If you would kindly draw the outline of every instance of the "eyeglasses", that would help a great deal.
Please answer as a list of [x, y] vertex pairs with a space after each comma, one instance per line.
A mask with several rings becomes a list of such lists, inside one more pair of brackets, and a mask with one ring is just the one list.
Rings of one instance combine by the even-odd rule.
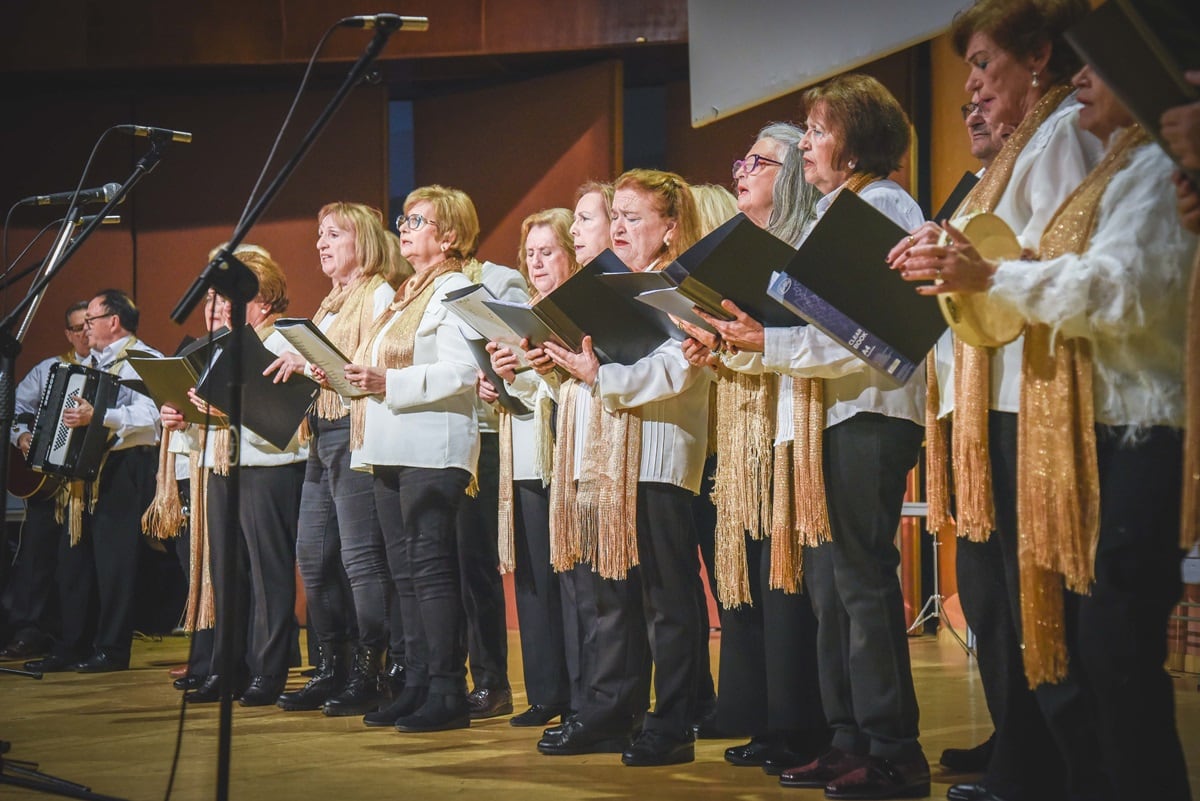
[[757, 154], [751, 154], [745, 159], [735, 160], [732, 165], [732, 172], [734, 179], [741, 172], [748, 176], [757, 172], [761, 166], [767, 165], [782, 166], [782, 162]]
[[979, 104], [972, 102], [962, 104], [961, 108], [962, 118], [965, 120], [975, 113], [981, 111]]
[[117, 315], [113, 312], [109, 312], [100, 315], [84, 317], [84, 327], [92, 327], [93, 321]]
[[87, 322], [76, 325], [67, 325], [66, 330], [71, 333], [80, 333], [84, 331], [87, 326]]
[[827, 132], [811, 124], [804, 124], [797, 126], [802, 134], [802, 140], [810, 137], [812, 141], [817, 142], [821, 141], [827, 136]]
[[401, 215], [396, 218], [395, 223], [397, 230], [406, 226], [411, 231], [416, 231], [420, 229], [427, 223], [431, 225], [438, 226], [438, 222], [426, 218], [420, 214], [410, 214], [408, 215]]

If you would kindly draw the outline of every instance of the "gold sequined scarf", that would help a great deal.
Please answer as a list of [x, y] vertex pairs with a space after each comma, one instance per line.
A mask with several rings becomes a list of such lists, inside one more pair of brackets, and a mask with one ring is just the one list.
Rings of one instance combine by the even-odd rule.
[[[1024, 664], [1030, 686], [1062, 680], [1068, 669], [1064, 633], [1062, 585], [1077, 593], [1087, 593], [1094, 578], [1094, 562], [1099, 530], [1099, 483], [1095, 433], [1091, 348], [1088, 340], [1056, 338], [1050, 325], [1032, 324], [1026, 327], [1023, 351], [1020, 411], [1018, 419], [1018, 556], [1020, 572]], [[1136, 124], [1117, 134], [1110, 151], [1054, 213], [1039, 243], [1040, 259], [1047, 260], [1069, 253], [1084, 253], [1095, 226], [1103, 196], [1112, 178], [1127, 166], [1132, 151], [1150, 139]]]
[[714, 553], [714, 570], [719, 600], [724, 608], [733, 608], [752, 603], [745, 543], [746, 535], [758, 540], [770, 533], [772, 517], [771, 494], [773, 463], [772, 446], [779, 377], [774, 374], [746, 374], [719, 367], [714, 408], [716, 436], [710, 439], [716, 445], [717, 463], [712, 499], [717, 512]]
[[[189, 572], [189, 589], [181, 626], [187, 631], [213, 628], [215, 624], [215, 607], [207, 519], [207, 486], [211, 470], [204, 467], [202, 459], [193, 458], [189, 465], [189, 535], [190, 539]], [[205, 453], [210, 429], [199, 427], [199, 453]]]
[[[338, 315], [326, 333], [327, 338], [349, 357], [353, 358], [374, 319], [374, 292], [385, 282], [381, 274], [370, 276], [360, 276], [344, 286], [335, 286], [322, 301], [317, 312], [313, 317], [313, 324], [318, 325], [330, 314]], [[322, 419], [337, 420], [347, 415], [347, 409], [342, 398], [333, 390], [322, 387], [315, 405], [316, 414]]]
[[[949, 486], [947, 471], [952, 459], [958, 535], [973, 541], [986, 542], [995, 526], [994, 504], [988, 442], [988, 412], [990, 404], [991, 349], [968, 346], [954, 338], [954, 411], [951, 423], [953, 453], [948, 455], [943, 429], [936, 419], [937, 407], [936, 370], [932, 360], [927, 361], [927, 383], [933, 388], [931, 396], [927, 391], [927, 424], [933, 417], [933, 425], [927, 428], [927, 456], [930, 490], [929, 498], [930, 530], [939, 530], [956, 523], [949, 510], [949, 493], [940, 490]], [[1019, 156], [1039, 128], [1072, 93], [1070, 85], [1059, 85], [1049, 89], [1024, 118], [984, 174], [955, 212], [955, 217], [994, 210], [1006, 190]]]
[[[579, 562], [589, 563], [603, 578], [621, 580], [639, 561], [637, 542], [637, 493], [641, 454], [641, 417], [636, 409], [611, 412], [605, 410], [600, 399], [593, 394], [588, 420], [579, 420], [575, 410], [578, 393], [593, 391], [572, 378], [565, 382], [560, 391], [557, 437], [554, 453], [554, 476], [551, 482], [550, 511], [551, 559], [556, 571], [570, 570]], [[587, 425], [585, 440], [588, 450], [582, 455], [579, 481], [574, 480], [575, 426]]]
[[[502, 574], [515, 572], [515, 494], [513, 464], [514, 447], [512, 425], [512, 414], [502, 407], [498, 412], [499, 424], [498, 540], [499, 569]], [[544, 487], [549, 485], [552, 477], [554, 440], [551, 423], [552, 398], [539, 393], [534, 405], [533, 418], [535, 437], [535, 470]]]
[[[463, 263], [456, 259], [447, 259], [408, 278], [397, 291], [387, 311], [372, 323], [351, 357], [357, 364], [378, 366], [387, 369], [401, 369], [412, 365], [416, 334], [423, 315], [434, 293], [437, 278], [448, 273], [461, 271]], [[350, 448], [356, 450], [362, 447], [365, 425], [365, 416], [368, 396], [351, 400], [351, 425]], [[379, 340], [377, 358], [372, 359], [375, 342], [386, 329], [386, 333]], [[393, 317], [397, 317], [395, 325], [389, 325]]]

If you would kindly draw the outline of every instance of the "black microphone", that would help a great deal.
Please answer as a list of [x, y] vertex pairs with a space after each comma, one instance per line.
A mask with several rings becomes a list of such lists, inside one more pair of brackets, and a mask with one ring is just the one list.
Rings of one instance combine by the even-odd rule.
[[78, 204], [93, 203], [107, 203], [120, 191], [121, 185], [115, 182], [110, 182], [99, 188], [79, 190], [77, 197], [75, 192], [71, 191], [45, 195], [31, 196], [18, 201], [18, 205], [32, 205], [36, 206], [57, 205], [64, 205], [68, 203], [74, 198]]
[[371, 15], [361, 15], [344, 18], [338, 22], [338, 26], [368, 29], [395, 30], [401, 29], [420, 32], [428, 30], [429, 22], [427, 17], [417, 16], [404, 16], [388, 13]]
[[174, 142], [185, 143], [191, 143], [193, 133], [162, 128], [129, 124], [115, 126], [117, 130], [141, 137], [169, 139]]

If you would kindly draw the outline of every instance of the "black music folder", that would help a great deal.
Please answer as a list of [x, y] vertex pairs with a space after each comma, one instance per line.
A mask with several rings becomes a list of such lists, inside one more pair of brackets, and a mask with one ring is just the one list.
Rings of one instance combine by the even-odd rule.
[[935, 297], [918, 295], [914, 287], [888, 266], [885, 256], [908, 232], [852, 192], [843, 190], [838, 194], [802, 244], [785, 271], [774, 277], [767, 294], [818, 328], [899, 385], [906, 383], [947, 326]]
[[721, 307], [722, 299], [728, 298], [750, 316], [767, 326], [796, 326], [804, 323], [788, 310], [770, 300], [765, 293], [773, 272], [783, 271], [796, 252], [794, 248], [753, 223], [740, 213], [712, 231], [660, 271], [602, 276], [601, 280], [613, 286], [624, 294], [707, 330], [713, 330], [692, 308], [697, 307], [720, 319], [731, 319], [731, 315]]
[[956, 211], [979, 180], [979, 176], [969, 171], [964, 173], [942, 206], [930, 220], [940, 225], [943, 221], [952, 219]]
[[[1066, 40], [1096, 72], [1142, 127], [1153, 136], [1169, 155], [1160, 132], [1160, 116], [1170, 108], [1200, 100], [1200, 87], [1190, 85], [1183, 76], [1184, 68], [1197, 68], [1197, 36], [1193, 28], [1188, 36], [1181, 36], [1179, 25], [1165, 31], [1164, 26], [1172, 25], [1172, 16], [1165, 10], [1156, 14], [1158, 4], [1142, 2], [1135, 7], [1129, 0], [1108, 0], [1065, 32]], [[1200, 171], [1181, 167], [1195, 185], [1200, 186]]]
[[497, 391], [498, 397], [497, 403], [515, 416], [523, 417], [533, 412], [517, 398], [508, 392], [505, 383], [493, 369], [491, 363], [491, 355], [487, 352], [486, 347], [488, 340], [481, 338], [465, 337], [467, 344], [478, 367]]
[[631, 272], [611, 250], [606, 250], [549, 294], [532, 304], [487, 299], [483, 301], [519, 338], [527, 338], [534, 347], [548, 341], [553, 341], [578, 352], [585, 334], [592, 337], [594, 351], [601, 363], [632, 364], [652, 352], [670, 338], [682, 338], [682, 333], [666, 314], [636, 302], [598, 279], [603, 273], [627, 273]]
[[211, 366], [196, 386], [196, 394], [216, 408], [228, 413], [233, 395], [234, 374], [230, 356], [230, 337], [236, 337], [241, 347], [243, 398], [242, 408], [243, 424], [280, 450], [286, 449], [317, 394], [320, 385], [305, 376], [294, 374], [285, 382], [275, 384], [273, 376], [264, 376], [263, 372], [277, 357], [266, 348], [252, 326], [243, 326], [214, 344], [219, 350]]

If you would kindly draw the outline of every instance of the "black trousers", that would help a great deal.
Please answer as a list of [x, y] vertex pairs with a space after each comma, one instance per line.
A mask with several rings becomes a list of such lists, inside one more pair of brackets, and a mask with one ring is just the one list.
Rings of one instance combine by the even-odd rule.
[[407, 685], [428, 687], [432, 694], [461, 695], [466, 693], [466, 653], [462, 631], [464, 626], [456, 542], [456, 519], [470, 476], [465, 470], [375, 466], [374, 471], [375, 497], [387, 547], [388, 563], [392, 573], [404, 623]]
[[515, 561], [514, 584], [526, 692], [529, 703], [547, 706], [568, 706], [571, 700], [564, 636], [564, 619], [560, 583], [550, 563], [549, 516], [549, 489], [538, 480], [514, 482], [514, 551]]
[[[298, 632], [295, 621], [295, 550], [297, 525], [305, 468], [303, 462], [285, 466], [240, 468], [240, 515], [236, 524], [231, 518], [228, 503], [231, 477], [210, 475], [207, 497], [215, 608], [218, 623], [211, 673], [218, 673], [225, 657], [219, 629], [227, 604], [233, 603], [235, 627], [232, 638], [234, 650], [231, 663], [238, 674], [241, 663], [254, 676], [284, 676], [298, 653]], [[229, 599], [223, 591], [226, 547], [236, 548], [237, 577], [235, 598]]]
[[919, 756], [917, 703], [912, 680], [902, 596], [897, 571], [899, 556], [894, 541], [899, 522], [908, 471], [916, 464], [923, 429], [911, 421], [862, 412], [825, 430], [824, 468], [832, 542], [804, 549], [805, 581], [818, 621], [818, 656], [822, 706], [834, 731], [833, 745], [848, 752], [902, 760]]
[[55, 503], [53, 499], [31, 499], [26, 501], [25, 520], [21, 527], [19, 547], [0, 597], [0, 608], [3, 612], [5, 638], [24, 633], [55, 634], [59, 629], [55, 581], [55, 576], [62, 525], [55, 520]]
[[722, 730], [746, 736], [778, 735], [791, 739], [818, 742], [829, 735], [821, 703], [817, 655], [817, 620], [808, 596], [769, 589], [771, 539], [751, 539], [748, 535], [745, 540], [752, 604], [722, 611], [721, 666], [719, 681], [718, 722]]
[[[590, 565], [581, 563], [573, 568], [558, 574], [563, 617], [563, 632], [565, 659], [570, 689], [570, 708], [575, 711], [583, 709], [589, 693], [590, 675], [597, 661], [596, 640], [598, 621], [595, 593], [597, 582]], [[648, 650], [642, 635], [641, 659], [648, 665], [645, 669], [644, 695], [646, 700], [640, 705], [643, 713], [648, 702], [649, 686]]]
[[[103, 652], [118, 662], [128, 660], [132, 638], [135, 588], [141, 542], [140, 517], [153, 499], [157, 466], [157, 447], [141, 446], [110, 452], [96, 488], [97, 499], [92, 515], [85, 515], [83, 537], [75, 547], [71, 547], [65, 525], [60, 539], [58, 580], [63, 621], [62, 638], [54, 650], [59, 656], [85, 656], [91, 651]], [[89, 644], [88, 636], [93, 597], [96, 601], [95, 634]]]
[[1136, 435], [1126, 429], [1098, 426], [1097, 435], [1101, 506], [1095, 582], [1090, 595], [1078, 596], [1077, 629], [1071, 639], [1073, 665], [1096, 709], [1100, 747], [1098, 755], [1119, 799], [1144, 798], [1183, 801], [1191, 798], [1185, 761], [1176, 728], [1173, 685], [1163, 666], [1167, 655], [1166, 631], [1168, 616], [1182, 594], [1180, 564], [1182, 553], [1178, 543], [1183, 439], [1179, 430], [1157, 427]]
[[597, 627], [595, 667], [590, 678], [589, 696], [580, 715], [582, 722], [599, 733], [626, 734], [645, 707], [645, 660], [641, 645], [648, 640], [654, 668], [655, 709], [645, 715], [644, 727], [679, 735], [689, 730], [694, 720], [698, 673], [699, 630], [705, 623], [704, 611], [698, 602], [698, 552], [691, 508], [692, 492], [669, 484], [642, 482], [638, 484], [637, 512], [639, 563], [624, 581], [603, 580], [596, 574]]
[[499, 446], [497, 433], [481, 433], [477, 475], [478, 493], [474, 498], [467, 496], [459, 507], [457, 522], [457, 543], [462, 601], [466, 622], [465, 634], [472, 681], [476, 689], [509, 689], [506, 607], [497, 546], [498, 520]]
[[374, 501], [373, 481], [370, 473], [350, 469], [350, 417], [334, 421], [308, 417], [313, 433], [305, 475], [296, 547], [297, 559], [305, 590], [310, 630], [315, 629], [319, 640], [333, 650], [354, 639], [381, 652], [386, 647], [388, 635], [389, 580], [382, 533]]

